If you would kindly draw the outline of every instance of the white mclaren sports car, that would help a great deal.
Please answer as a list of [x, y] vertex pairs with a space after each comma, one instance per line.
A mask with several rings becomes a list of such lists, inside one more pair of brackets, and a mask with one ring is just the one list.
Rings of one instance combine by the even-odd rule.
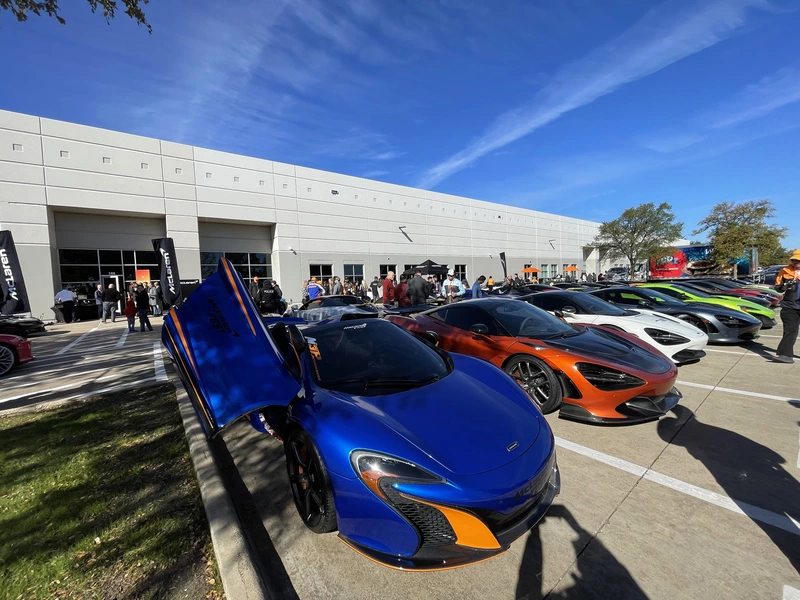
[[519, 297], [519, 299], [564, 318], [568, 323], [601, 325], [635, 335], [656, 348], [679, 365], [690, 364], [698, 361], [705, 356], [704, 348], [709, 340], [707, 334], [691, 324], [673, 317], [644, 309], [627, 310], [588, 294], [575, 291], [561, 291], [557, 292], [543, 292]]

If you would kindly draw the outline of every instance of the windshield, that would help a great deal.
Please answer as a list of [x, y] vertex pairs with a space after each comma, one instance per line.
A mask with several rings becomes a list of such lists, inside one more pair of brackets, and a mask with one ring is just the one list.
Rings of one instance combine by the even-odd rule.
[[618, 307], [592, 295], [581, 293], [577, 293], [570, 297], [570, 301], [575, 303], [585, 312], [591, 314], [607, 316], [626, 316], [628, 312]]
[[422, 341], [389, 322], [375, 319], [367, 321], [356, 320], [305, 329], [304, 333], [308, 346], [307, 355], [315, 381], [321, 387], [339, 390], [361, 395], [383, 395], [427, 384], [444, 377], [449, 373], [449, 367], [443, 356]]
[[699, 288], [692, 286], [688, 284], [682, 284], [680, 285], [675, 285], [674, 287], [679, 290], [693, 295], [698, 297], [705, 298], [713, 298], [712, 295], [705, 292]]
[[667, 295], [652, 289], [642, 288], [637, 290], [637, 293], [653, 301], [654, 304], [659, 304], [683, 306], [683, 303]]
[[485, 309], [514, 337], [530, 337], [540, 339], [545, 339], [553, 337], [575, 335], [580, 332], [570, 325], [550, 314], [525, 302], [518, 302], [510, 301], [489, 306]]

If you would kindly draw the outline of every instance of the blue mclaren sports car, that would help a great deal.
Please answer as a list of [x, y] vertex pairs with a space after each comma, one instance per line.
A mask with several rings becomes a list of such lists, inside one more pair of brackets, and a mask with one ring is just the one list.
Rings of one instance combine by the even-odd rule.
[[222, 258], [218, 272], [203, 282], [180, 308], [173, 309], [165, 319], [162, 337], [208, 435], [213, 437], [227, 425], [243, 416], [258, 430], [284, 440], [288, 480], [300, 518], [314, 533], [338, 532], [340, 539], [358, 552], [382, 564], [404, 570], [431, 570], [462, 566], [498, 555], [543, 517], [561, 488], [553, 435], [541, 413], [515, 381], [499, 369], [479, 359], [446, 352], [385, 320], [355, 314], [308, 325], [297, 319], [262, 319], [231, 264]]

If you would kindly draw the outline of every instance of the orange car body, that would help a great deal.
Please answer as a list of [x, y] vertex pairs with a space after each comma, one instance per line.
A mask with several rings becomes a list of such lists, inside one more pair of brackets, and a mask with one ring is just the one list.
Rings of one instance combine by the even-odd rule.
[[[595, 332], [601, 335], [582, 335], [566, 339], [553, 340], [477, 334], [468, 330], [460, 329], [422, 313], [413, 317], [395, 316], [386, 317], [393, 323], [423, 337], [430, 331], [437, 333], [439, 346], [449, 352], [465, 354], [483, 359], [502, 369], [513, 357], [523, 354], [531, 355], [543, 361], [556, 373], [564, 395], [559, 414], [561, 418], [600, 424], [629, 424], [657, 419], [677, 404], [681, 396], [674, 386], [677, 376], [677, 367], [657, 350], [634, 336], [600, 327], [587, 326], [587, 333]], [[600, 389], [589, 381], [577, 367], [580, 362], [623, 372], [640, 380], [642, 384], [622, 389]], [[631, 358], [638, 354], [646, 359], [639, 362], [658, 366], [650, 369], [634, 368]]]

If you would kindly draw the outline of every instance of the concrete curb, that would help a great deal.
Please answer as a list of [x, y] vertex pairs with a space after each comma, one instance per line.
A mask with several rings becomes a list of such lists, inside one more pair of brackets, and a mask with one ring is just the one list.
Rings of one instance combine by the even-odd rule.
[[197, 480], [209, 525], [213, 546], [227, 600], [263, 600], [271, 597], [258, 571], [248, 542], [232, 500], [225, 485], [220, 468], [188, 396], [181, 383], [171, 378], [174, 387]]

